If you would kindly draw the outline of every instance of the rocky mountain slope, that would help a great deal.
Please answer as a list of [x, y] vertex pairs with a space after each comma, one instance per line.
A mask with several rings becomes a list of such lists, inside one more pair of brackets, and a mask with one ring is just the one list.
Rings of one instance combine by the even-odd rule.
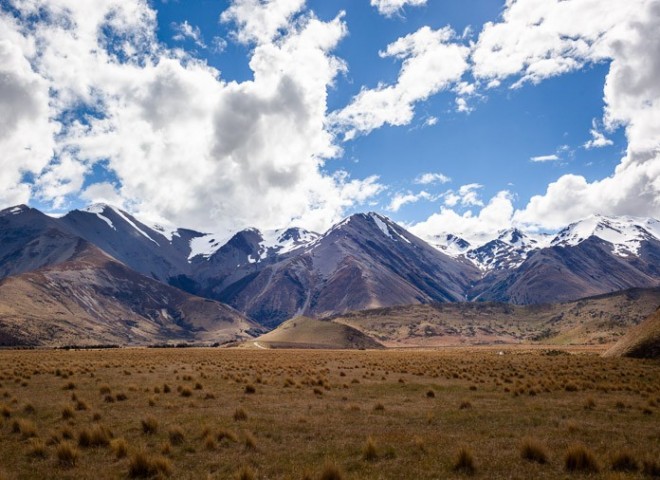
[[250, 228], [230, 235], [205, 233], [179, 228], [150, 225], [117, 208], [106, 205], [95, 205], [54, 219], [24, 205], [0, 211], [0, 279], [68, 262], [82, 241], [90, 243], [132, 271], [193, 294], [228, 304], [253, 319], [271, 328], [296, 315], [326, 316], [356, 310], [399, 305], [439, 302], [490, 301], [529, 304], [560, 302], [637, 287], [646, 288], [660, 285], [660, 222], [650, 219], [593, 216], [570, 225], [554, 235], [529, 234], [513, 228], [482, 244], [472, 245], [453, 233], [434, 237], [430, 245], [379, 213], [354, 214], [320, 235], [297, 227], [265, 232]]
[[588, 298], [566, 303], [533, 305], [517, 305], [488, 302], [456, 303], [438, 303], [423, 305], [408, 305], [356, 312], [330, 317], [332, 321], [348, 325], [359, 330], [389, 347], [432, 347], [436, 346], [522, 343], [537, 342], [550, 345], [593, 344], [610, 344], [622, 337], [631, 327], [640, 323], [660, 306], [660, 287], [649, 289], [636, 289]]
[[196, 297], [135, 272], [84, 240], [80, 240], [71, 257], [64, 262], [0, 280], [0, 341], [15, 345], [96, 345], [101, 344], [140, 345], [181, 341], [210, 343], [230, 341], [250, 337], [247, 332], [258, 327], [232, 308], [212, 300]]

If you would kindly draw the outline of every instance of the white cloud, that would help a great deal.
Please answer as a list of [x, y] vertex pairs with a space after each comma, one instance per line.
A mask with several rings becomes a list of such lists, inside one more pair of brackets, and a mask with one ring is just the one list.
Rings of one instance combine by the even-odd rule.
[[397, 126], [409, 124], [414, 116], [414, 107], [417, 102], [422, 101], [448, 87], [459, 80], [468, 67], [467, 60], [469, 48], [451, 41], [456, 37], [450, 27], [435, 30], [425, 26], [413, 33], [400, 38], [386, 47], [386, 51], [380, 52], [382, 58], [393, 57], [403, 61], [396, 85], [380, 85], [372, 89], [363, 89], [356, 95], [348, 106], [332, 114], [330, 120], [340, 129], [346, 132], [344, 139], [348, 140], [361, 133], [367, 133], [386, 124]]
[[[368, 202], [384, 189], [375, 176], [355, 180], [342, 170], [333, 172], [325, 163], [340, 152], [326, 123], [326, 91], [346, 65], [330, 53], [347, 33], [341, 14], [331, 21], [320, 21], [310, 14], [295, 17], [305, 2], [236, 0], [222, 19], [236, 23], [236, 39], [253, 44], [250, 61], [254, 79], [243, 82], [224, 82], [216, 70], [180, 50], [168, 51], [155, 38], [155, 13], [145, 0], [100, 0], [96, 2], [57, 0], [24, 2], [14, 1], [20, 20], [0, 9], [0, 70], [8, 70], [0, 82], [0, 120], [11, 119], [10, 127], [0, 131], [3, 150], [17, 153], [1, 158], [0, 201], [7, 205], [30, 199], [31, 186], [19, 180], [26, 172], [35, 175], [35, 194], [58, 209], [69, 197], [76, 194], [87, 200], [111, 200], [146, 216], [170, 218], [175, 224], [211, 231], [250, 226], [277, 228], [292, 222], [320, 231], [343, 216], [346, 209]], [[81, 193], [84, 177], [101, 160], [117, 179], [117, 184], [90, 185]], [[70, 113], [82, 108], [92, 113], [84, 115]], [[63, 118], [61, 125], [51, 119]]]
[[511, 228], [514, 210], [511, 193], [507, 191], [500, 191], [481, 209], [475, 214], [471, 209], [460, 215], [455, 210], [443, 206], [438, 213], [434, 213], [426, 220], [410, 226], [410, 231], [416, 235], [429, 240], [434, 236], [449, 233], [456, 234], [472, 243], [478, 244], [496, 237], [498, 232], [505, 228]]
[[421, 6], [426, 4], [428, 0], [371, 0], [371, 6], [375, 6], [378, 10], [380, 14], [390, 17], [400, 12], [403, 8], [403, 7], [408, 5], [413, 6]]
[[452, 180], [447, 176], [438, 172], [428, 172], [422, 174], [415, 178], [414, 183], [422, 185], [425, 185], [438, 183], [442, 184], [450, 182]]
[[584, 149], [600, 148], [612, 145], [613, 141], [605, 137], [605, 135], [598, 129], [597, 120], [593, 118], [592, 123], [592, 128], [590, 129], [590, 133], [592, 138], [583, 145]]
[[420, 192], [415, 194], [411, 192], [403, 193], [399, 192], [394, 195], [391, 200], [389, 205], [386, 207], [388, 211], [396, 212], [404, 205], [417, 202], [422, 199], [430, 201], [433, 201], [436, 197], [425, 191]]
[[233, 0], [229, 8], [221, 14], [220, 21], [227, 23], [234, 23], [237, 27], [233, 34], [237, 41], [244, 44], [256, 43], [265, 44], [279, 36], [281, 32], [288, 29], [294, 16], [304, 8], [305, 0]]
[[207, 47], [203, 39], [201, 31], [199, 27], [190, 25], [187, 20], [179, 24], [173, 22], [172, 27], [176, 33], [173, 37], [174, 40], [179, 41], [183, 41], [187, 39], [192, 40], [195, 44], [201, 48], [206, 49]]
[[[544, 194], [534, 196], [523, 210], [516, 213], [516, 220], [548, 228], [555, 228], [593, 213], [642, 215], [660, 217], [660, 86], [657, 80], [660, 75], [660, 3], [656, 0], [634, 0], [608, 3], [607, 8], [597, 0], [519, 0], [515, 2], [508, 2], [501, 22], [485, 24], [472, 56], [473, 72], [477, 79], [499, 83], [509, 77], [517, 79], [513, 86], [520, 86], [526, 82], [536, 83], [546, 78], [580, 68], [587, 63], [610, 61], [604, 89], [605, 112], [603, 121], [608, 130], [624, 126], [628, 144], [626, 153], [610, 177], [590, 182], [580, 175], [566, 175], [551, 183]], [[594, 131], [592, 141], [584, 145], [591, 147], [607, 144], [608, 140]]]
[[49, 163], [55, 147], [54, 136], [59, 129], [59, 125], [51, 119], [51, 110], [49, 104], [48, 82], [35, 72], [23, 54], [23, 50], [34, 53], [35, 43], [28, 38], [24, 37], [12, 19], [0, 15], [0, 153], [0, 205], [8, 206], [19, 203], [27, 203], [31, 195], [31, 187], [22, 181], [24, 175], [38, 175]]
[[456, 111], [463, 113], [468, 113], [473, 112], [474, 108], [469, 106], [466, 99], [462, 97], [458, 97], [455, 99], [456, 107]]
[[530, 158], [530, 161], [537, 163], [550, 162], [560, 160], [560, 158], [555, 154], [552, 154], [548, 155], [534, 156]]

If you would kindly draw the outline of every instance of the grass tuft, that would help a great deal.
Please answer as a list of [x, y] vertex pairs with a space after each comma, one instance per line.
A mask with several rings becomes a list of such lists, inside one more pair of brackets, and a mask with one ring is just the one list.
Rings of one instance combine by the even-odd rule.
[[320, 475], [319, 480], [344, 480], [344, 475], [341, 469], [334, 463], [330, 462], [326, 462]]
[[600, 468], [593, 452], [582, 444], [577, 443], [570, 446], [566, 451], [564, 464], [566, 471], [573, 472], [596, 473], [600, 471]]
[[235, 421], [245, 421], [249, 418], [246, 412], [242, 407], [238, 407], [235, 411], [233, 417]]
[[376, 446], [375, 442], [371, 436], [369, 436], [366, 441], [362, 448], [362, 459], [366, 461], [374, 461], [378, 459], [378, 455]]
[[73, 468], [77, 463], [79, 456], [79, 451], [72, 443], [68, 442], [61, 442], [56, 448], [56, 455], [58, 463], [61, 467], [68, 468]]
[[547, 463], [548, 456], [544, 445], [537, 440], [532, 438], [526, 437], [521, 441], [520, 448], [520, 454], [522, 459], [541, 464]]
[[180, 445], [184, 442], [185, 438], [184, 433], [181, 427], [177, 426], [174, 426], [169, 428], [168, 434], [169, 440], [172, 445], [176, 446]]
[[156, 433], [158, 429], [158, 425], [159, 425], [158, 421], [155, 417], [151, 416], [147, 416], [147, 417], [141, 420], [141, 424], [143, 433], [150, 435]]
[[627, 450], [622, 451], [612, 455], [611, 462], [611, 467], [613, 471], [624, 472], [635, 472], [639, 470], [639, 466], [637, 461], [634, 457], [631, 452]]
[[128, 453], [128, 443], [123, 437], [121, 438], [113, 439], [110, 443], [110, 448], [112, 452], [117, 459], [125, 458]]
[[172, 465], [169, 459], [160, 455], [151, 455], [144, 451], [139, 451], [130, 458], [128, 473], [129, 478], [149, 478], [159, 476], [169, 476], [172, 472]]
[[476, 470], [473, 453], [467, 446], [461, 446], [458, 451], [453, 465], [454, 471], [465, 474], [470, 475], [474, 474]]

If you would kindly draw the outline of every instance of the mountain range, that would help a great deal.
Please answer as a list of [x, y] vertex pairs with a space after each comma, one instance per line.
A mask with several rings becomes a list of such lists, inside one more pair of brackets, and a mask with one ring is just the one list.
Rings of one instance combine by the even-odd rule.
[[[517, 229], [504, 231], [486, 243], [474, 245], [452, 233], [422, 240], [386, 217], [372, 212], [351, 215], [321, 235], [297, 227], [264, 232], [254, 229], [241, 230], [230, 237], [145, 223], [124, 211], [108, 205], [98, 204], [56, 218], [24, 205], [0, 210], [0, 326], [6, 338], [26, 338], [30, 331], [21, 332], [18, 319], [30, 315], [35, 327], [63, 317], [85, 317], [90, 323], [85, 328], [91, 342], [102, 325], [112, 324], [102, 338], [110, 343], [145, 343], [177, 339], [193, 341], [226, 341], [243, 338], [263, 326], [270, 329], [297, 315], [326, 316], [364, 309], [413, 304], [484, 301], [530, 304], [564, 302], [636, 287], [660, 286], [660, 222], [654, 219], [593, 216], [570, 225], [553, 235], [529, 235]], [[17, 297], [30, 299], [18, 306]]]

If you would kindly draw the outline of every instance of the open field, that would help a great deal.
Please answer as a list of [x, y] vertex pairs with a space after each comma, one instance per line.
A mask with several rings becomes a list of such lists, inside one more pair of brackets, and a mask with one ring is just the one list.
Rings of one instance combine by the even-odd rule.
[[490, 348], [399, 351], [334, 351], [207, 349], [133, 349], [86, 351], [0, 351], [0, 478], [77, 478], [101, 479], [158, 476], [187, 479], [223, 478], [262, 479], [359, 479], [522, 478], [651, 478], [660, 474], [660, 362], [598, 357], [598, 349], [561, 351], [518, 347], [501, 351]]

